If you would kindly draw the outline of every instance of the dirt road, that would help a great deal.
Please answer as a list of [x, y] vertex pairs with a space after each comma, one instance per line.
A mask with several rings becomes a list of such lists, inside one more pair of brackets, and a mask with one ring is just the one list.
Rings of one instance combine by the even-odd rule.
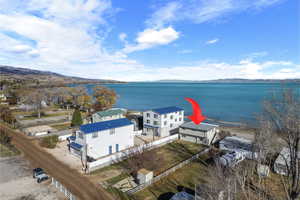
[[113, 200], [114, 198], [100, 186], [97, 186], [92, 183], [85, 177], [81, 174], [62, 163], [50, 154], [35, 144], [23, 134], [16, 131], [0, 123], [0, 128], [3, 128], [7, 130], [9, 134], [13, 137], [12, 142], [19, 150], [23, 152], [25, 156], [30, 162], [34, 167], [40, 167], [44, 168], [49, 175], [52, 176], [60, 182], [67, 188], [75, 195], [80, 199], [85, 200]]

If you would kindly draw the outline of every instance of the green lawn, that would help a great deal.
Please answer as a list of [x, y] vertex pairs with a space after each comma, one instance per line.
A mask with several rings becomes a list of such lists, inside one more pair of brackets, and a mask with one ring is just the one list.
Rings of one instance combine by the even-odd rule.
[[15, 149], [11, 149], [6, 146], [2, 144], [0, 144], [0, 157], [8, 157], [17, 155], [20, 153], [17, 149], [13, 148]]
[[68, 129], [70, 127], [70, 123], [64, 123], [60, 124], [53, 124], [49, 125], [53, 128], [54, 128], [59, 131], [62, 130]]
[[[170, 168], [184, 160], [189, 158], [193, 155], [206, 148], [205, 146], [188, 142], [182, 141], [179, 140], [151, 150], [149, 151], [156, 151], [156, 156], [162, 158], [162, 162], [153, 173], [158, 174]], [[115, 176], [111, 176], [108, 180], [107, 178], [105, 182], [111, 186], [129, 176], [126, 172], [125, 167], [124, 169], [124, 164], [126, 164], [126, 160], [118, 163], [102, 168], [91, 173], [89, 177], [93, 182], [97, 183], [104, 178], [113, 171], [117, 170], [121, 171]], [[203, 165], [198, 163], [194, 164], [190, 164], [196, 169], [189, 170], [191, 174], [185, 178], [188, 181], [192, 181], [194, 178], [193, 170], [198, 174], [199, 169], [201, 174], [202, 173], [200, 169]], [[165, 187], [165, 192], [169, 191], [169, 187]], [[178, 175], [179, 180], [182, 178]], [[144, 195], [149, 196], [149, 193]], [[173, 190], [177, 189], [175, 187]], [[139, 198], [142, 199], [144, 198]]]
[[189, 164], [179, 169], [173, 173], [148, 187], [143, 190], [138, 192], [134, 194], [134, 199], [141, 200], [147, 199], [148, 200], [156, 200], [162, 195], [170, 192], [174, 193], [178, 192], [177, 186], [181, 186], [194, 190], [195, 184], [203, 183], [207, 183], [209, 181], [208, 178], [209, 169], [203, 162], [199, 160], [195, 160]]
[[[66, 112], [58, 112], [60, 113], [55, 113], [51, 114], [41, 115], [41, 118], [53, 117], [66, 115], [67, 117], [68, 113]], [[24, 116], [24, 118], [22, 119], [27, 120], [38, 119], [38, 117], [36, 116]]]

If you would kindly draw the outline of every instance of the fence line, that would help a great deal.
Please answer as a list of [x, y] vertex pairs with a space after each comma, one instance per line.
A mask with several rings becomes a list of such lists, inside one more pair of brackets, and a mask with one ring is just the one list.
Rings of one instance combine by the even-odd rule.
[[70, 200], [75, 200], [78, 198], [74, 195], [65, 187], [58, 181], [52, 177], [52, 181], [51, 184], [55, 186], [53, 187], [55, 187], [61, 192]]
[[133, 153], [138, 152], [145, 150], [150, 150], [172, 142], [176, 140], [178, 140], [178, 134], [177, 134], [170, 136], [145, 144], [130, 148], [125, 150], [100, 159], [96, 161], [87, 163], [88, 167], [88, 171], [89, 173], [98, 169], [109, 165], [115, 162], [118, 162], [129, 157], [128, 156]]
[[198, 158], [202, 155], [206, 153], [211, 149], [209, 148], [207, 148], [203, 150], [189, 158], [174, 166], [158, 175], [154, 177], [154, 178], [147, 182], [143, 184], [141, 184], [127, 191], [127, 194], [133, 194], [141, 190], [165, 177], [174, 172], [178, 169], [183, 167], [184, 166], [188, 164], [192, 161]]

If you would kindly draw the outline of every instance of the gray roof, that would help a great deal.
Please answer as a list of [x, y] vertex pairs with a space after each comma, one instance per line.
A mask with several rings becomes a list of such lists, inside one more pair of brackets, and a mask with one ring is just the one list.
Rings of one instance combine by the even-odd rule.
[[212, 129], [219, 127], [218, 125], [209, 124], [207, 123], [203, 123], [203, 122], [197, 125], [194, 122], [190, 121], [192, 122], [188, 122], [181, 125], [180, 127], [183, 128], [189, 129], [196, 130], [204, 132], [206, 132]]

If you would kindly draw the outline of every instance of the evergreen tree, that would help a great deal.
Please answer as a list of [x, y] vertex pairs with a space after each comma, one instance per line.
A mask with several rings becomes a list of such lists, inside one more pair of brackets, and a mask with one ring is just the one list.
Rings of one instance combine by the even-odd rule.
[[83, 122], [81, 115], [81, 111], [80, 113], [79, 109], [75, 109], [74, 113], [73, 113], [71, 125], [72, 127], [75, 126], [80, 126]]

